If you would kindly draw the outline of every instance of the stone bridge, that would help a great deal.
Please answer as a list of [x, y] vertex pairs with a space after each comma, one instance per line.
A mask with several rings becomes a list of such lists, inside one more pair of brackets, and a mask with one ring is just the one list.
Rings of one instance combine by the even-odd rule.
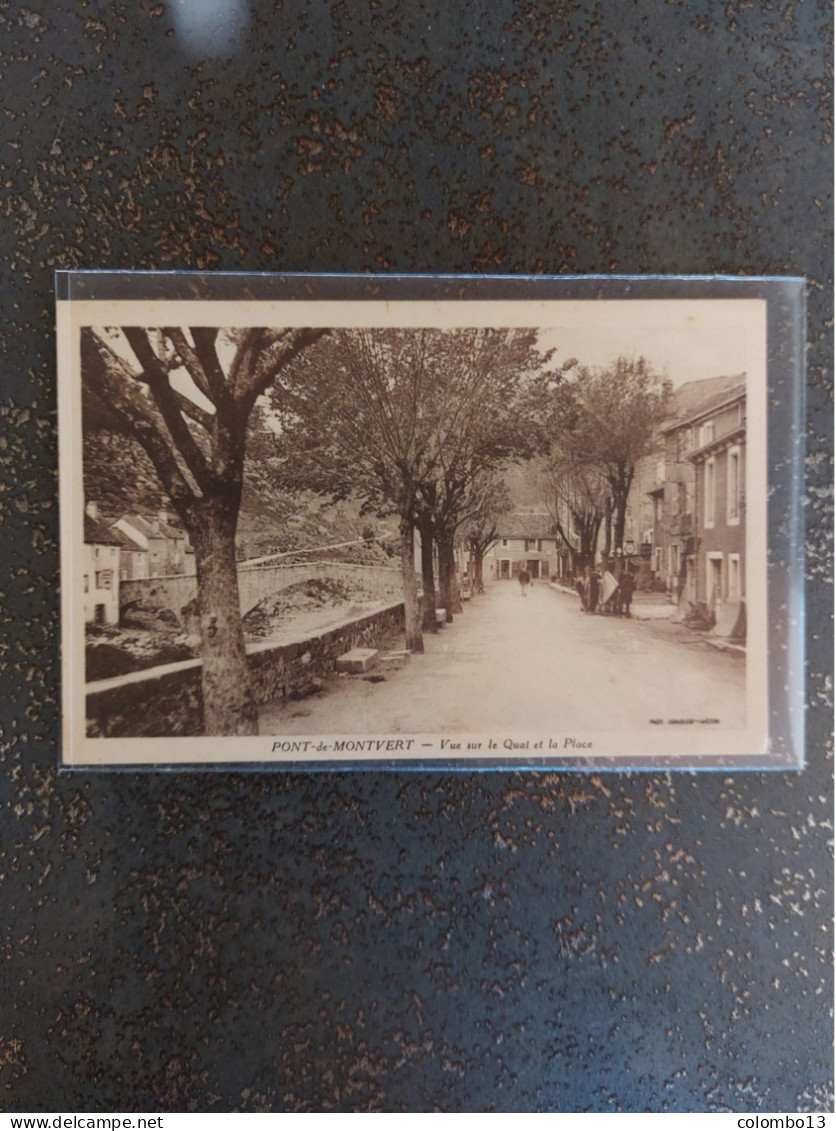
[[[353, 586], [360, 583], [379, 599], [399, 597], [401, 590], [401, 570], [393, 567], [361, 565], [339, 562], [316, 561], [304, 564], [287, 564], [239, 567], [238, 576], [240, 607], [243, 616], [263, 599], [297, 583], [315, 578], [337, 580]], [[136, 603], [147, 609], [167, 609], [174, 613], [182, 624], [186, 618], [185, 609], [197, 594], [197, 578], [193, 575], [174, 575], [121, 581], [119, 596], [120, 610], [126, 610], [128, 606]]]

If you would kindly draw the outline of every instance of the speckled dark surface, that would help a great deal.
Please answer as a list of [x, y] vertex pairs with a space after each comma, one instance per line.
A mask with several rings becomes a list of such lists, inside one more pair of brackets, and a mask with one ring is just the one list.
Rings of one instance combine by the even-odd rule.
[[[173, 27], [173, 4], [30, 0], [0, 3], [2, 159], [2, 624], [0, 1107], [6, 1110], [832, 1110], [830, 916], [831, 751], [830, 548], [831, 363], [830, 5], [820, 1], [752, 4], [495, 0], [489, 4], [253, 0], [251, 24], [233, 57], [200, 61]], [[58, 725], [57, 530], [52, 271], [58, 267], [191, 268], [336, 271], [797, 273], [809, 276], [808, 476], [808, 769], [800, 775], [535, 775], [59, 775], [55, 768]]]

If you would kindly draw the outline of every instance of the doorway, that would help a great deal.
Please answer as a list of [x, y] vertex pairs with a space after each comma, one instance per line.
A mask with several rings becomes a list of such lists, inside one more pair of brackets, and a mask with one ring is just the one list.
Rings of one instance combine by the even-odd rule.
[[723, 604], [723, 553], [709, 553], [707, 557], [707, 602], [709, 609], [717, 608]]

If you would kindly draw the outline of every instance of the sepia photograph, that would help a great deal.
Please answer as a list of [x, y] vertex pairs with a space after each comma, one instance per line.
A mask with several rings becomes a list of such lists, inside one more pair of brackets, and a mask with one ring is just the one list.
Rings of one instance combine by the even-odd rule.
[[761, 764], [768, 745], [766, 542], [767, 303], [750, 297], [532, 301], [66, 301], [58, 303], [65, 765], [336, 764], [707, 766]]

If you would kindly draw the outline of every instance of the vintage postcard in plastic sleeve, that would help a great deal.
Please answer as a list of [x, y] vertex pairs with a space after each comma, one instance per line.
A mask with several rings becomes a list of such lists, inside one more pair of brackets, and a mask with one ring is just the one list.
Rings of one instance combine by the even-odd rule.
[[57, 309], [62, 568], [63, 767], [490, 768], [784, 768], [802, 763], [800, 638], [803, 607], [798, 516], [804, 295], [801, 280], [340, 277], [77, 272], [59, 274]]

